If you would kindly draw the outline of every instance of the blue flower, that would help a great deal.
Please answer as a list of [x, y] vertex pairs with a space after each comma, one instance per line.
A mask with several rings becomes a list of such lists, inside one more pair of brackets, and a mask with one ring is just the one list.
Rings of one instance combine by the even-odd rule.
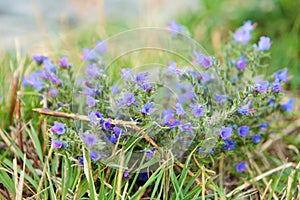
[[213, 78], [206, 73], [202, 72], [200, 76], [200, 80], [201, 82], [206, 83], [210, 82], [212, 79]]
[[83, 60], [92, 62], [96, 62], [98, 58], [98, 57], [95, 51], [91, 49], [87, 48], [83, 48], [82, 50], [83, 54], [82, 56]]
[[268, 122], [264, 122], [258, 126], [260, 127], [258, 128], [262, 128], [260, 129], [264, 128], [268, 128], [269, 124]]
[[124, 103], [128, 105], [129, 106], [133, 103], [135, 102], [135, 98], [133, 94], [131, 93], [125, 93], [124, 96]]
[[223, 128], [220, 135], [221, 135], [222, 139], [226, 139], [230, 137], [231, 137], [232, 131], [232, 127], [227, 127]]
[[135, 83], [139, 84], [137, 85], [142, 85], [142, 84], [146, 79], [146, 77], [150, 74], [147, 72], [142, 72], [136, 75], [135, 76], [135, 80], [134, 78]]
[[154, 152], [151, 150], [147, 150], [146, 153], [146, 158], [151, 159], [153, 156]]
[[98, 161], [101, 157], [101, 156], [98, 151], [94, 150], [91, 150], [90, 153], [90, 157], [94, 162]]
[[218, 103], [223, 104], [225, 103], [228, 98], [228, 96], [224, 95], [215, 94], [215, 99]]
[[102, 54], [106, 52], [107, 50], [107, 46], [105, 42], [106, 41], [100, 40], [96, 42], [96, 45], [95, 50], [97, 53]]
[[152, 107], [154, 104], [153, 102], [149, 102], [144, 105], [146, 106], [143, 106], [140, 112], [144, 115], [149, 115], [153, 113], [154, 112], [154, 108], [153, 110]]
[[274, 77], [275, 81], [277, 81], [282, 82], [280, 81], [286, 82], [288, 78], [288, 68], [286, 68], [284, 69], [279, 70], [275, 73]]
[[22, 85], [23, 87], [27, 86], [27, 85], [32, 87], [38, 90], [39, 91], [40, 91], [44, 88], [45, 84], [45, 83], [39, 80], [37, 74], [35, 73], [33, 73], [29, 75], [28, 79], [27, 80], [24, 76], [22, 80]]
[[102, 69], [98, 68], [96, 64], [94, 63], [92, 64], [87, 65], [87, 67], [85, 71], [85, 72], [89, 79], [90, 78], [97, 78], [103, 75], [104, 71]]
[[269, 87], [269, 82], [267, 81], [261, 81], [257, 83], [255, 88], [258, 92], [262, 93], [266, 93], [267, 91], [268, 85]]
[[78, 157], [79, 164], [82, 165], [84, 164], [84, 160], [83, 157]]
[[97, 142], [97, 137], [95, 135], [91, 134], [90, 134], [87, 132], [88, 133], [84, 133], [83, 136], [84, 141], [86, 144], [86, 145], [90, 147], [91, 146], [95, 145]]
[[193, 133], [191, 123], [184, 123], [186, 124], [182, 124], [177, 127], [179, 127], [179, 131], [181, 132], [185, 132], [189, 134], [192, 133]]
[[249, 108], [250, 110], [250, 103], [252, 102], [249, 102], [249, 103], [243, 106], [239, 109], [238, 108], [238, 113], [242, 114], [243, 115], [248, 115], [250, 112]]
[[146, 182], [149, 178], [148, 172], [146, 171], [141, 171], [138, 176], [138, 180], [144, 182]]
[[246, 169], [246, 163], [247, 162], [243, 161], [237, 164], [236, 165], [236, 172], [241, 173], [245, 171]]
[[246, 64], [247, 64], [245, 59], [244, 56], [240, 56], [237, 60], [236, 63], [236, 67], [241, 70], [243, 70], [245, 68]]
[[245, 137], [246, 135], [250, 133], [249, 126], [241, 126], [240, 128], [239, 126], [238, 133], [241, 137]]
[[174, 111], [170, 109], [169, 109], [165, 111], [164, 114], [164, 124], [168, 124], [171, 120], [172, 119], [174, 118]]
[[53, 148], [59, 149], [63, 146], [63, 142], [58, 140], [52, 140]]
[[118, 136], [122, 135], [122, 129], [117, 126], [116, 125], [113, 129], [115, 135], [116, 134]]
[[117, 135], [113, 133], [110, 135], [110, 139], [109, 137], [110, 142], [114, 143], [113, 144], [117, 143], [118, 139]]
[[111, 88], [112, 94], [114, 95], [119, 93], [118, 85], [116, 84], [114, 84]]
[[171, 21], [168, 28], [172, 35], [176, 36], [176, 35], [180, 33], [180, 31], [184, 29], [184, 26], [180, 25], [178, 25], [176, 21], [172, 20], [174, 21]]
[[225, 139], [224, 142], [223, 149], [226, 150], [231, 151], [229, 150], [234, 150], [236, 142], [236, 141], [228, 139]]
[[252, 138], [252, 142], [255, 144], [259, 143], [261, 139], [261, 135], [259, 134], [255, 134]]
[[185, 112], [181, 104], [180, 103], [176, 103], [176, 114], [181, 117], [182, 116], [186, 113]]
[[290, 113], [293, 109], [294, 107], [294, 99], [292, 98], [290, 98], [288, 102], [284, 104], [281, 104], [281, 108], [286, 111]]
[[260, 38], [258, 44], [258, 48], [260, 51], [264, 51], [269, 50], [271, 46], [271, 42], [269, 37], [263, 36], [261, 37]]
[[113, 125], [111, 123], [112, 119], [108, 118], [110, 119], [107, 119], [107, 120], [103, 122], [102, 127], [104, 130], [109, 131], [112, 127]]
[[276, 81], [272, 83], [272, 90], [275, 92], [280, 92], [282, 89], [280, 85], [280, 82], [278, 81]]
[[149, 81], [146, 80], [142, 85], [142, 89], [145, 91], [151, 91], [152, 89], [152, 87]]
[[36, 62], [37, 62], [37, 64], [41, 65], [45, 59], [46, 59], [48, 58], [42, 55], [33, 55], [32, 59]]
[[254, 26], [253, 26], [251, 21], [250, 20], [245, 22], [244, 21], [244, 25], [234, 32], [234, 41], [237, 43], [244, 43], [244, 44], [248, 43], [251, 39], [251, 33], [254, 28]]
[[65, 129], [66, 124], [65, 124], [55, 121], [53, 126], [50, 128], [51, 132], [56, 133], [59, 135], [60, 135], [64, 134], [66, 130]]
[[44, 60], [43, 63], [44, 68], [43, 68], [46, 75], [48, 76], [56, 70], [56, 65], [53, 64], [49, 58], [48, 58]]
[[201, 104], [195, 103], [197, 104], [192, 105], [192, 111], [193, 115], [197, 118], [199, 118], [199, 117], [204, 115], [204, 110], [203, 106], [199, 105]]
[[121, 69], [121, 76], [123, 80], [127, 81], [133, 78], [132, 71], [130, 68], [125, 68]]

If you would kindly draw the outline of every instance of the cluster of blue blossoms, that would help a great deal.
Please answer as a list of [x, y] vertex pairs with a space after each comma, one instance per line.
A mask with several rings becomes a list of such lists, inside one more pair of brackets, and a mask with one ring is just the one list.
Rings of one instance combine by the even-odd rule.
[[[284, 90], [284, 84], [290, 80], [287, 68], [278, 71], [270, 78], [263, 78], [259, 76], [253, 76], [247, 79], [242, 79], [248, 70], [255, 71], [259, 66], [259, 61], [253, 59], [263, 58], [267, 50], [271, 49], [271, 39], [265, 36], [260, 37], [257, 44], [249, 45], [255, 25], [250, 21], [246, 21], [243, 26], [234, 32], [232, 41], [227, 49], [226, 55], [231, 55], [224, 67], [215, 58], [193, 51], [194, 57], [193, 64], [197, 67], [207, 70], [211, 68], [218, 68], [227, 93], [208, 94], [209, 84], [213, 82], [215, 78], [208, 73], [181, 69], [176, 62], [170, 61], [163, 72], [165, 77], [179, 77], [175, 80], [185, 80], [187, 84], [180, 82], [175, 83], [182, 93], [176, 97], [174, 103], [171, 107], [163, 109], [153, 100], [159, 87], [159, 83], [153, 83], [149, 81], [150, 72], [142, 72], [134, 74], [132, 68], [122, 68], [119, 74], [127, 87], [122, 89], [120, 85], [110, 82], [104, 67], [105, 63], [100, 58], [108, 49], [104, 41], [99, 41], [93, 49], [84, 48], [82, 58], [88, 64], [85, 71], [86, 77], [80, 83], [79, 92], [85, 99], [85, 112], [90, 120], [89, 126], [90, 130], [79, 130], [84, 145], [89, 148], [89, 156], [95, 163], [105, 157], [102, 153], [99, 144], [125, 144], [129, 136], [128, 132], [132, 130], [113, 124], [113, 119], [136, 122], [142, 127], [150, 123], [159, 125], [154, 128], [159, 130], [156, 139], [159, 144], [160, 135], [170, 137], [175, 135], [179, 138], [183, 135], [193, 136], [187, 141], [192, 148], [197, 148], [199, 156], [205, 151], [204, 143], [205, 139], [204, 132], [210, 128], [206, 123], [207, 119], [212, 117], [213, 109], [222, 108], [224, 116], [222, 128], [214, 133], [217, 140], [215, 146], [207, 149], [208, 156], [216, 156], [221, 153], [231, 152], [249, 145], [257, 145], [265, 138], [271, 129], [264, 114], [271, 114], [278, 110], [289, 113], [293, 110], [294, 98], [282, 103], [280, 99]], [[56, 67], [48, 57], [36, 55], [32, 58], [42, 68], [23, 78], [23, 87], [29, 86], [41, 93], [46, 93], [53, 109], [58, 109], [62, 107], [69, 109], [69, 103], [66, 98], [61, 102], [59, 92], [66, 89], [65, 82], [69, 75], [61, 76], [60, 70], [71, 71], [72, 66], [64, 56]], [[52, 139], [53, 147], [57, 149], [68, 149], [69, 145], [67, 137], [60, 138], [63, 135], [68, 134], [72, 129], [63, 123], [55, 121], [50, 130], [53, 134]], [[187, 29], [173, 21], [172, 21], [168, 29], [175, 38]], [[141, 152], [145, 153], [147, 159], [151, 159], [157, 149], [147, 144]], [[246, 170], [246, 160], [236, 164], [236, 172], [242, 172]], [[117, 99], [117, 109], [113, 110], [107, 102], [111, 99]], [[243, 46], [247, 50], [235, 52], [231, 48]], [[83, 164], [83, 158], [79, 156], [79, 163]], [[127, 178], [129, 174], [125, 172], [123, 177]], [[99, 133], [105, 136], [100, 137]]]

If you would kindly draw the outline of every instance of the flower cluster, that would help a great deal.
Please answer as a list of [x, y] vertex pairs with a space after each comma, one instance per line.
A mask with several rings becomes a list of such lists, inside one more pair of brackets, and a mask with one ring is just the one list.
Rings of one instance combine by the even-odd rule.
[[[221, 154], [232, 155], [239, 155], [241, 160], [244, 159], [243, 149], [250, 147], [257, 148], [259, 143], [266, 139], [272, 128], [268, 123], [268, 116], [279, 111], [288, 113], [292, 112], [294, 104], [294, 98], [284, 103], [281, 99], [283, 95], [285, 83], [290, 80], [287, 68], [280, 70], [268, 77], [257, 73], [264, 64], [271, 45], [270, 37], [262, 36], [255, 45], [250, 44], [255, 26], [251, 21], [246, 21], [243, 26], [234, 32], [233, 36], [222, 50], [221, 54], [223, 61], [219, 62], [215, 57], [206, 55], [195, 50], [191, 52], [193, 59], [191, 60], [192, 66], [185, 67], [178, 61], [165, 60], [162, 68], [157, 71], [137, 71], [132, 68], [123, 68], [113, 73], [121, 78], [114, 82], [106, 67], [104, 55], [109, 51], [109, 46], [103, 41], [98, 41], [93, 50], [84, 47], [82, 57], [86, 64], [85, 77], [82, 77], [78, 87], [78, 95], [83, 98], [83, 102], [78, 102], [79, 111], [88, 116], [90, 121], [88, 124], [82, 124], [74, 129], [80, 137], [83, 146], [89, 149], [90, 158], [96, 162], [106, 157], [105, 148], [117, 145], [117, 147], [130, 146], [136, 151], [145, 153], [146, 159], [151, 159], [158, 151], [149, 144], [141, 139], [138, 146], [127, 144], [133, 141], [130, 137], [137, 137], [137, 131], [130, 128], [112, 123], [116, 120], [135, 122], [145, 133], [149, 133], [159, 146], [168, 148], [176, 143], [175, 153], [183, 154], [197, 148], [196, 156], [204, 161], [208, 156], [216, 158]], [[38, 70], [23, 79], [23, 85], [33, 87], [39, 92], [46, 92], [51, 102], [56, 103], [57, 107], [67, 107], [68, 94], [60, 95], [63, 90], [68, 91], [66, 84], [68, 79], [72, 80], [71, 66], [67, 58], [63, 57], [59, 62], [59, 67], [55, 66], [46, 56], [33, 56], [38, 65], [43, 66], [43, 70]], [[67, 128], [65, 124], [55, 121], [50, 130], [53, 134], [52, 141], [54, 148], [60, 149], [64, 148], [74, 154], [68, 144], [75, 139], [70, 128]], [[173, 38], [178, 36], [187, 29], [173, 21], [168, 28]], [[236, 172], [243, 172], [246, 168], [246, 162], [242, 161], [236, 165]], [[77, 156], [80, 164], [84, 163], [82, 156], [79, 152]], [[127, 178], [129, 172], [125, 172], [123, 176]], [[154, 81], [153, 76], [160, 77]]]

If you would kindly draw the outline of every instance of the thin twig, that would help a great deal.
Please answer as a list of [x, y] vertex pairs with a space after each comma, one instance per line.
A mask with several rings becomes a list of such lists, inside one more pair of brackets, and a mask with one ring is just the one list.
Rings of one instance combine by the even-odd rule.
[[[57, 111], [53, 111], [45, 109], [37, 108], [32, 109], [32, 110], [41, 114], [46, 115], [57, 117], [66, 118], [76, 120], [85, 121], [89, 122], [90, 120], [90, 118], [88, 116], [84, 115], [80, 115], [72, 113], [66, 113]], [[112, 119], [111, 124], [117, 125], [121, 125], [123, 126], [132, 128], [137, 131], [140, 131], [140, 134], [143, 135], [144, 139], [148, 142], [153, 146], [155, 147], [157, 151], [160, 149], [160, 148], [152, 138], [147, 135], [143, 130], [140, 130], [140, 127], [137, 126], [137, 122], [133, 122], [120, 120], [113, 120]], [[175, 161], [175, 165], [183, 169], [185, 165], [178, 161]], [[190, 176], [194, 177], [195, 175], [193, 172], [188, 169], [187, 171], [189, 175]], [[201, 185], [201, 181], [197, 178], [196, 177], [195, 181], [197, 185]], [[107, 118], [103, 118], [103, 120], [108, 120]]]
[[[17, 133], [19, 149], [20, 149], [22, 153], [24, 153], [23, 144], [23, 137], [22, 132], [21, 115], [21, 93], [19, 92], [17, 93], [17, 97], [16, 114], [16, 119]], [[21, 168], [22, 166], [22, 162], [20, 162], [21, 164]]]

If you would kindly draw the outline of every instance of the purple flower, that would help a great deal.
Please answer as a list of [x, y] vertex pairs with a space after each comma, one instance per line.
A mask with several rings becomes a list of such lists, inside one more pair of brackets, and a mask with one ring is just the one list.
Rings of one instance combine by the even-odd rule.
[[286, 82], [288, 78], [288, 73], [287, 75], [288, 71], [288, 68], [283, 69], [279, 70], [275, 73], [274, 77], [275, 79], [276, 82], [276, 80], [280, 82], [282, 82], [280, 81]]
[[94, 162], [98, 161], [101, 157], [98, 151], [94, 150], [91, 150], [90, 153], [90, 157]]
[[153, 156], [154, 152], [151, 150], [147, 150], [146, 153], [146, 158], [151, 159]]
[[135, 102], [135, 98], [133, 94], [131, 93], [125, 93], [124, 96], [124, 102], [125, 100], [124, 104], [125, 103], [129, 106], [133, 103]]
[[271, 105], [271, 107], [274, 106], [275, 102], [275, 99], [273, 98], [271, 98], [268, 103], [270, 107]]
[[275, 92], [280, 92], [282, 89], [280, 85], [280, 82], [276, 81], [272, 83], [272, 90]]
[[83, 157], [78, 157], [79, 164], [82, 165], [84, 164], [84, 160]]
[[63, 146], [63, 142], [58, 140], [52, 140], [53, 148], [59, 149]]
[[122, 135], [122, 129], [116, 126], [113, 128], [114, 134], [116, 134], [118, 136]]
[[123, 174], [123, 178], [125, 178], [125, 179], [129, 177], [129, 172], [125, 171]]
[[42, 55], [33, 55], [32, 59], [36, 62], [37, 62], [37, 64], [41, 65], [43, 62], [47, 57], [46, 57]]
[[107, 119], [107, 120], [103, 122], [102, 127], [104, 130], [109, 131], [112, 127], [113, 125], [111, 123], [112, 119], [108, 118], [110, 119]]
[[146, 77], [150, 74], [147, 72], [142, 72], [136, 75], [135, 76], [135, 80], [134, 78], [135, 83], [140, 84], [138, 85], [142, 85], [142, 84], [146, 79]]
[[258, 144], [259, 143], [261, 139], [261, 135], [260, 134], [256, 134], [252, 137], [252, 141], [254, 144]]
[[23, 87], [27, 86], [27, 85], [32, 87], [38, 90], [39, 91], [40, 91], [44, 88], [45, 84], [45, 83], [40, 81], [38, 78], [37, 74], [33, 73], [29, 75], [28, 79], [27, 80], [24, 76], [22, 80], [22, 85]]
[[149, 81], [146, 80], [143, 84], [142, 87], [143, 90], [146, 91], [151, 91], [152, 89], [152, 87]]
[[249, 103], [243, 106], [239, 109], [238, 108], [238, 113], [242, 114], [243, 115], [248, 115], [250, 112], [250, 106], [251, 102], [249, 102]]
[[262, 128], [260, 129], [264, 128], [268, 128], [269, 124], [268, 122], [262, 122], [264, 123], [260, 124], [259, 128]]
[[87, 48], [83, 48], [82, 50], [83, 54], [82, 56], [83, 60], [93, 62], [97, 61], [97, 55], [95, 51], [91, 49]]
[[236, 142], [236, 141], [228, 139], [225, 139], [224, 142], [223, 149], [226, 150], [231, 151], [229, 150], [234, 150]]
[[45, 68], [43, 68], [46, 75], [46, 76], [50, 76], [50, 74], [54, 72], [56, 69], [56, 65], [53, 64], [49, 58], [48, 58], [46, 59], [45, 59], [43, 63], [44, 67]]
[[56, 84], [58, 86], [62, 84], [62, 82], [59, 78], [55, 73], [51, 72], [49, 76], [48, 75], [48, 79], [52, 81], [52, 83]]
[[241, 137], [245, 137], [246, 135], [250, 133], [249, 126], [241, 126], [240, 128], [239, 126], [238, 133]]
[[48, 93], [51, 97], [56, 98], [56, 97], [58, 93], [58, 91], [56, 89], [50, 88]]
[[67, 68], [68, 64], [68, 58], [66, 57], [64, 57], [60, 59], [59, 64], [62, 68]]
[[146, 171], [140, 171], [139, 175], [138, 176], [138, 180], [144, 182], [146, 182], [149, 178], [148, 172]]
[[261, 37], [260, 38], [258, 44], [258, 48], [260, 51], [264, 51], [269, 50], [271, 46], [271, 42], [269, 37], [263, 36]]
[[254, 28], [254, 26], [253, 26], [251, 21], [247, 21], [243, 23], [245, 24], [244, 25], [234, 32], [234, 41], [238, 43], [244, 43], [244, 44], [248, 43], [251, 39], [251, 33]]
[[84, 141], [88, 147], [95, 145], [97, 142], [97, 137], [95, 135], [91, 134], [90, 135], [87, 131], [87, 133], [84, 133], [83, 136]]
[[132, 71], [130, 68], [123, 68], [122, 70], [121, 68], [122, 74], [121, 75], [122, 79], [126, 81], [133, 78]]
[[232, 131], [232, 127], [227, 127], [223, 128], [220, 135], [221, 135], [222, 139], [226, 139], [230, 137], [231, 137]]
[[177, 126], [179, 127], [179, 131], [182, 132], [187, 132], [188, 134], [193, 133], [191, 123], [187, 123]]
[[176, 114], [180, 117], [184, 115], [185, 113], [185, 112], [181, 104], [180, 103], [176, 103]]
[[243, 161], [237, 164], [236, 165], [236, 172], [240, 173], [245, 171], [246, 169], [246, 163], [247, 162]]
[[203, 72], [202, 72], [200, 76], [200, 81], [204, 83], [207, 83], [211, 81], [212, 79], [212, 77], [211, 77], [207, 74]]
[[152, 107], [154, 104], [153, 102], [149, 102], [145, 104], [145, 107], [144, 105], [140, 111], [143, 115], [149, 115], [153, 113], [154, 112], [154, 108], [153, 110]]
[[85, 72], [89, 79], [90, 78], [97, 78], [101, 76], [102, 74], [103, 76], [104, 71], [102, 69], [98, 68], [96, 64], [94, 63], [92, 64], [87, 65], [87, 67], [85, 71]]
[[243, 70], [245, 68], [246, 64], [247, 64], [245, 59], [244, 56], [240, 56], [237, 60], [236, 63], [236, 67], [241, 70]]
[[199, 152], [197, 153], [201, 153], [203, 150], [200, 146], [197, 151]]
[[180, 31], [184, 29], [184, 26], [178, 25], [176, 21], [172, 20], [174, 21], [171, 21], [168, 28], [172, 35], [176, 36], [179, 32], [180, 34]]
[[117, 144], [118, 138], [114, 133], [110, 135], [110, 139], [109, 139], [111, 143], [115, 144], [116, 142]]
[[92, 111], [88, 113], [88, 116], [90, 120], [90, 123], [96, 125], [99, 119], [99, 118], [103, 118], [104, 117], [100, 112], [96, 111]]
[[199, 118], [199, 117], [204, 115], [204, 110], [203, 106], [199, 105], [201, 104], [195, 103], [197, 104], [192, 105], [192, 111], [193, 115], [197, 118]]
[[294, 99], [292, 98], [290, 98], [288, 102], [284, 104], [281, 104], [281, 108], [286, 111], [290, 113], [293, 109], [294, 107]]
[[215, 97], [215, 99], [218, 103], [223, 104], [225, 103], [228, 98], [228, 96], [224, 95], [220, 95], [216, 94]]
[[118, 85], [116, 84], [114, 84], [111, 88], [112, 94], [114, 95], [119, 93]]
[[89, 96], [94, 96], [100, 93], [99, 90], [90, 88], [86, 86], [82, 86], [84, 87], [84, 95]]
[[56, 133], [59, 135], [60, 135], [64, 134], [66, 130], [65, 129], [66, 124], [65, 124], [55, 121], [53, 126], [50, 128], [51, 132]]
[[97, 53], [102, 54], [106, 52], [107, 50], [107, 46], [105, 42], [106, 41], [100, 40], [96, 42], [96, 45], [95, 50]]
[[86, 104], [90, 107], [94, 107], [95, 106], [98, 101], [99, 103], [99, 100], [97, 100], [94, 98], [90, 96], [87, 96], [86, 99]]
[[201, 63], [204, 67], [205, 68], [207, 69], [208, 68], [212, 65], [212, 62], [210, 57], [203, 54], [199, 54], [198, 52], [194, 51], [194, 53], [195, 61], [194, 61], [197, 66], [201, 65]]
[[262, 93], [262, 94], [267, 92], [267, 89], [269, 85], [269, 82], [267, 81], [261, 81], [257, 83], [255, 87], [255, 91], [256, 90], [261, 93]]
[[174, 111], [170, 109], [169, 109], [165, 111], [164, 114], [164, 124], [168, 124], [174, 117]]

